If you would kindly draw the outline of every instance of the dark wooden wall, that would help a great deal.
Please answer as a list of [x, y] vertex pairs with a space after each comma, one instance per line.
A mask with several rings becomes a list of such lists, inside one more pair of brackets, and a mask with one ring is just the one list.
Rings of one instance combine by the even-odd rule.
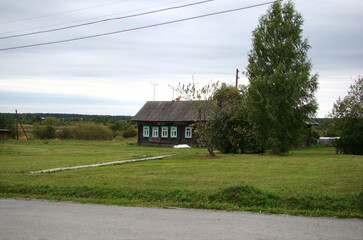
[[[159, 146], [172, 146], [182, 144], [188, 144], [189, 146], [193, 146], [197, 145], [197, 141], [193, 127], [192, 138], [185, 138], [185, 127], [191, 127], [193, 124], [193, 122], [137, 122], [138, 126], [138, 145]], [[168, 127], [168, 138], [161, 138], [161, 127], [166, 126]], [[177, 138], [170, 138], [170, 127], [177, 127]], [[156, 138], [152, 137], [152, 127], [159, 127], [159, 136]], [[150, 133], [149, 137], [143, 137], [143, 126], [149, 126]]]

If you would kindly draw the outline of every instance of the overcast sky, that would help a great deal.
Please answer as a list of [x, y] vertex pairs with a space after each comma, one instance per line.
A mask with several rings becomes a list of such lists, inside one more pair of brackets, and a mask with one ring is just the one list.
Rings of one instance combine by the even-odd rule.
[[[172, 86], [191, 83], [193, 76], [198, 88], [212, 81], [219, 81], [234, 84], [236, 68], [244, 72], [248, 63], [247, 55], [251, 48], [252, 31], [257, 27], [259, 18], [266, 12], [270, 5], [266, 5], [250, 9], [166, 25], [70, 42], [4, 51], [0, 51], [0, 112], [14, 112], [16, 108], [20, 112], [103, 114], [108, 115], [134, 115], [146, 101], [152, 101], [155, 83], [155, 100], [172, 100], [173, 94]], [[296, 10], [302, 14], [304, 19], [304, 37], [308, 38], [311, 48], [308, 54], [313, 64], [313, 73], [319, 73], [319, 89], [316, 95], [319, 104], [318, 117], [324, 117], [332, 108], [339, 96], [344, 97], [356, 77], [363, 74], [363, 25], [362, 20], [363, 0], [295, 0]], [[40, 0], [18, 1], [0, 0], [0, 37], [15, 35], [69, 26], [110, 18], [120, 17], [198, 2], [202, 0], [66, 0]], [[114, 21], [110, 21], [66, 30], [6, 39], [0, 39], [0, 49], [64, 40], [118, 31], [145, 26], [268, 2], [260, 0], [214, 0], [202, 4]], [[241, 73], [239, 83], [248, 85], [248, 81]]]

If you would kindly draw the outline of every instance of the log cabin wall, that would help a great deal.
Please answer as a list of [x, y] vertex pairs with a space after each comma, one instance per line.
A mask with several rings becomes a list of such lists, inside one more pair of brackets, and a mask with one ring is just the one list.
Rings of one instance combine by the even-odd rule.
[[[193, 127], [193, 122], [149, 122], [145, 121], [143, 122], [137, 122], [138, 126], [138, 145], [155, 146], [172, 146], [182, 144], [187, 144], [190, 146], [197, 146], [197, 141]], [[191, 138], [186, 137], [186, 128], [191, 128]], [[149, 127], [149, 136], [144, 136], [144, 127]], [[176, 127], [177, 131], [176, 137], [171, 135], [171, 129]], [[162, 129], [167, 127], [168, 132], [166, 137], [162, 135]], [[153, 136], [153, 129], [158, 128], [158, 137]]]

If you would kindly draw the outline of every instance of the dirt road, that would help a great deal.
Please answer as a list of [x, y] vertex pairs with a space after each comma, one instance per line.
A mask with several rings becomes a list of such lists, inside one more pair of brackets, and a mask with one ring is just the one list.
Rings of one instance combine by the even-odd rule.
[[143, 208], [110, 206], [64, 202], [57, 202], [38, 200], [28, 200], [0, 199], [0, 239], [35, 239], [39, 240], [52, 239], [164, 239], [254, 239], [258, 240], [267, 239], [330, 239], [344, 240], [352, 239], [363, 240], [363, 220], [353, 219], [295, 217], [283, 215], [268, 215], [256, 213], [218, 211], [204, 210]]

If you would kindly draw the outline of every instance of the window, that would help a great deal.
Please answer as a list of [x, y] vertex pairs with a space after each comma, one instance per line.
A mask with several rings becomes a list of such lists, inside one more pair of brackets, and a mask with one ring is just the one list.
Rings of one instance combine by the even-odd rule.
[[150, 135], [149, 130], [149, 126], [143, 126], [143, 137], [149, 137]]
[[158, 135], [159, 128], [157, 127], [152, 127], [152, 136], [153, 138], [157, 138], [159, 134]]
[[186, 127], [185, 130], [185, 138], [192, 138], [192, 127]]
[[170, 136], [172, 138], [177, 138], [177, 127], [171, 127], [171, 131]]
[[162, 127], [161, 133], [161, 137], [164, 138], [168, 138], [168, 127]]

